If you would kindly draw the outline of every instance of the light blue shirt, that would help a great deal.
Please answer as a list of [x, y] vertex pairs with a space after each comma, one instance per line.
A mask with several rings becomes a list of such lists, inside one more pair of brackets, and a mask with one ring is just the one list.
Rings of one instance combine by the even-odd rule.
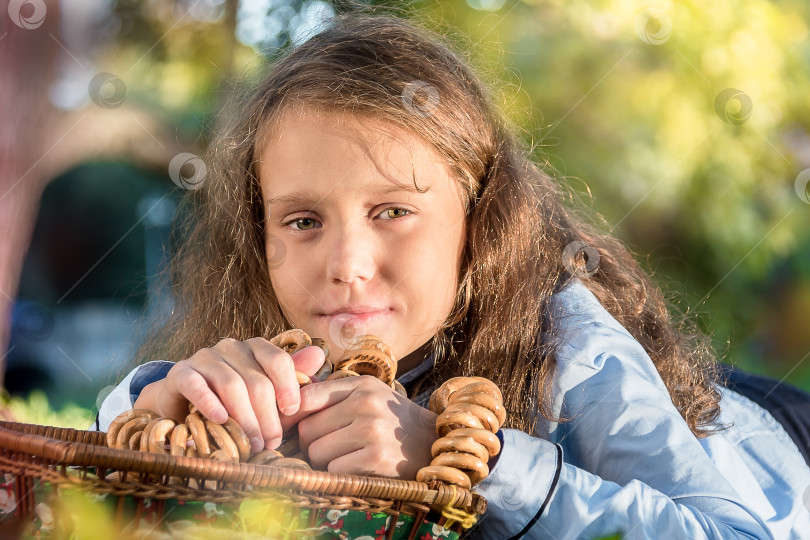
[[[553, 297], [552, 307], [561, 321], [554, 392], [554, 413], [573, 420], [557, 424], [539, 417], [533, 436], [510, 428], [499, 431], [503, 449], [489, 476], [473, 489], [488, 500], [488, 507], [472, 537], [490, 539], [523, 538], [588, 539], [620, 533], [624, 539], [710, 539], [743, 538], [810, 539], [810, 469], [789, 436], [767, 411], [735, 392], [722, 388], [720, 423], [731, 428], [698, 440], [675, 408], [659, 374], [641, 345], [612, 317], [582, 283], [575, 282]], [[105, 430], [110, 421], [133, 404], [142, 386], [165, 376], [171, 362], [150, 362], [133, 370], [103, 402], [94, 428]]]
[[512, 429], [502, 429], [503, 449], [489, 476], [474, 489], [488, 500], [488, 509], [475, 536], [480, 538], [503, 539], [523, 534], [525, 538], [584, 539], [620, 533], [624, 539], [810, 538], [810, 470], [790, 437], [766, 410], [735, 392], [722, 388], [720, 423], [732, 427], [703, 439], [696, 439], [674, 406], [660, 376], [644, 349], [605, 309], [582, 283], [575, 282], [554, 297], [554, 309], [563, 319], [554, 390], [556, 414], [573, 419], [565, 423], [551, 423], [540, 417], [533, 436]]

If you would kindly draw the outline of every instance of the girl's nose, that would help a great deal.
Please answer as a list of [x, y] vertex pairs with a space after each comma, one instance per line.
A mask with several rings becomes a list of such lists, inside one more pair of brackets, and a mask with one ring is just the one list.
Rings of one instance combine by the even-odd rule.
[[331, 281], [337, 281], [351, 284], [360, 281], [370, 281], [376, 273], [376, 263], [373, 255], [375, 250], [374, 241], [371, 234], [366, 234], [361, 225], [349, 227], [342, 227], [332, 231], [334, 236], [332, 240], [328, 256], [327, 271], [327, 278]]

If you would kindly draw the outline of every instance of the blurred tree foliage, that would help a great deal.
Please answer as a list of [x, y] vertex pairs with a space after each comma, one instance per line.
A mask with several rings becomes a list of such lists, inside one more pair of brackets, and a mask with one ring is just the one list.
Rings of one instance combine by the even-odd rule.
[[[469, 56], [492, 86], [502, 110], [518, 127], [536, 157], [575, 197], [583, 199], [600, 216], [602, 226], [624, 239], [654, 273], [681, 310], [698, 315], [727, 361], [810, 387], [810, 322], [810, 207], [796, 177], [810, 166], [810, 40], [808, 36], [809, 4], [799, 0], [650, 1], [616, 0], [454, 0], [443, 2], [387, 2], [399, 11], [442, 33]], [[322, 17], [349, 4], [314, 0], [143, 0], [119, 0], [108, 21], [118, 33], [101, 64], [126, 80], [130, 100], [139, 100], [174, 119], [180, 130], [196, 131], [204, 138], [230, 84], [253, 73], [284, 48], [306, 36]]]
[[[680, 294], [682, 310], [700, 313], [705, 330], [712, 334], [727, 359], [780, 377], [799, 364], [810, 350], [807, 260], [810, 256], [810, 209], [795, 190], [796, 176], [810, 165], [810, 142], [808, 4], [750, 0], [725, 2], [535, 2], [505, 5], [495, 16], [467, 9], [460, 25], [483, 52], [488, 65], [504, 65], [501, 79], [508, 83], [501, 99], [514, 122], [526, 127], [538, 151], [575, 192], [590, 188], [592, 207], [604, 217], [605, 227], [626, 240], [639, 255], [650, 254], [648, 265], [668, 291]], [[792, 380], [808, 387], [809, 366], [797, 367]], [[796, 320], [784, 319], [788, 310]]]
[[[463, 32], [476, 62], [500, 89], [500, 104], [534, 149], [539, 162], [546, 162], [567, 189], [585, 199], [602, 217], [603, 227], [627, 241], [684, 311], [696, 314], [726, 360], [780, 378], [790, 372], [790, 380], [810, 389], [810, 334], [810, 208], [797, 191], [797, 175], [810, 166], [810, 42], [807, 38], [810, 4], [749, 0], [697, 2], [553, 1], [508, 2], [472, 0], [441, 4], [431, 18], [449, 21]], [[469, 6], [500, 8], [491, 12]]]

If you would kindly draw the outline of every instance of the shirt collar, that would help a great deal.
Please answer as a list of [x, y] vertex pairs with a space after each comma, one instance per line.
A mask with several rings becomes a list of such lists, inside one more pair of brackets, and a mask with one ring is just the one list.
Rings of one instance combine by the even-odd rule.
[[435, 352], [431, 352], [423, 362], [397, 378], [397, 379], [403, 386], [413, 381], [431, 369], [435, 363]]

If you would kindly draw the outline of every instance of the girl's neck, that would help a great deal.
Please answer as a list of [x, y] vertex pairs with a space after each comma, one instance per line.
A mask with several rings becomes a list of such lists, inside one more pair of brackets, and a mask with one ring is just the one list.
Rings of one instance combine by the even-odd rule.
[[427, 358], [431, 352], [432, 348], [432, 342], [429, 341], [411, 353], [402, 358], [398, 362], [397, 373], [397, 377], [399, 377], [416, 367], [422, 364]]

